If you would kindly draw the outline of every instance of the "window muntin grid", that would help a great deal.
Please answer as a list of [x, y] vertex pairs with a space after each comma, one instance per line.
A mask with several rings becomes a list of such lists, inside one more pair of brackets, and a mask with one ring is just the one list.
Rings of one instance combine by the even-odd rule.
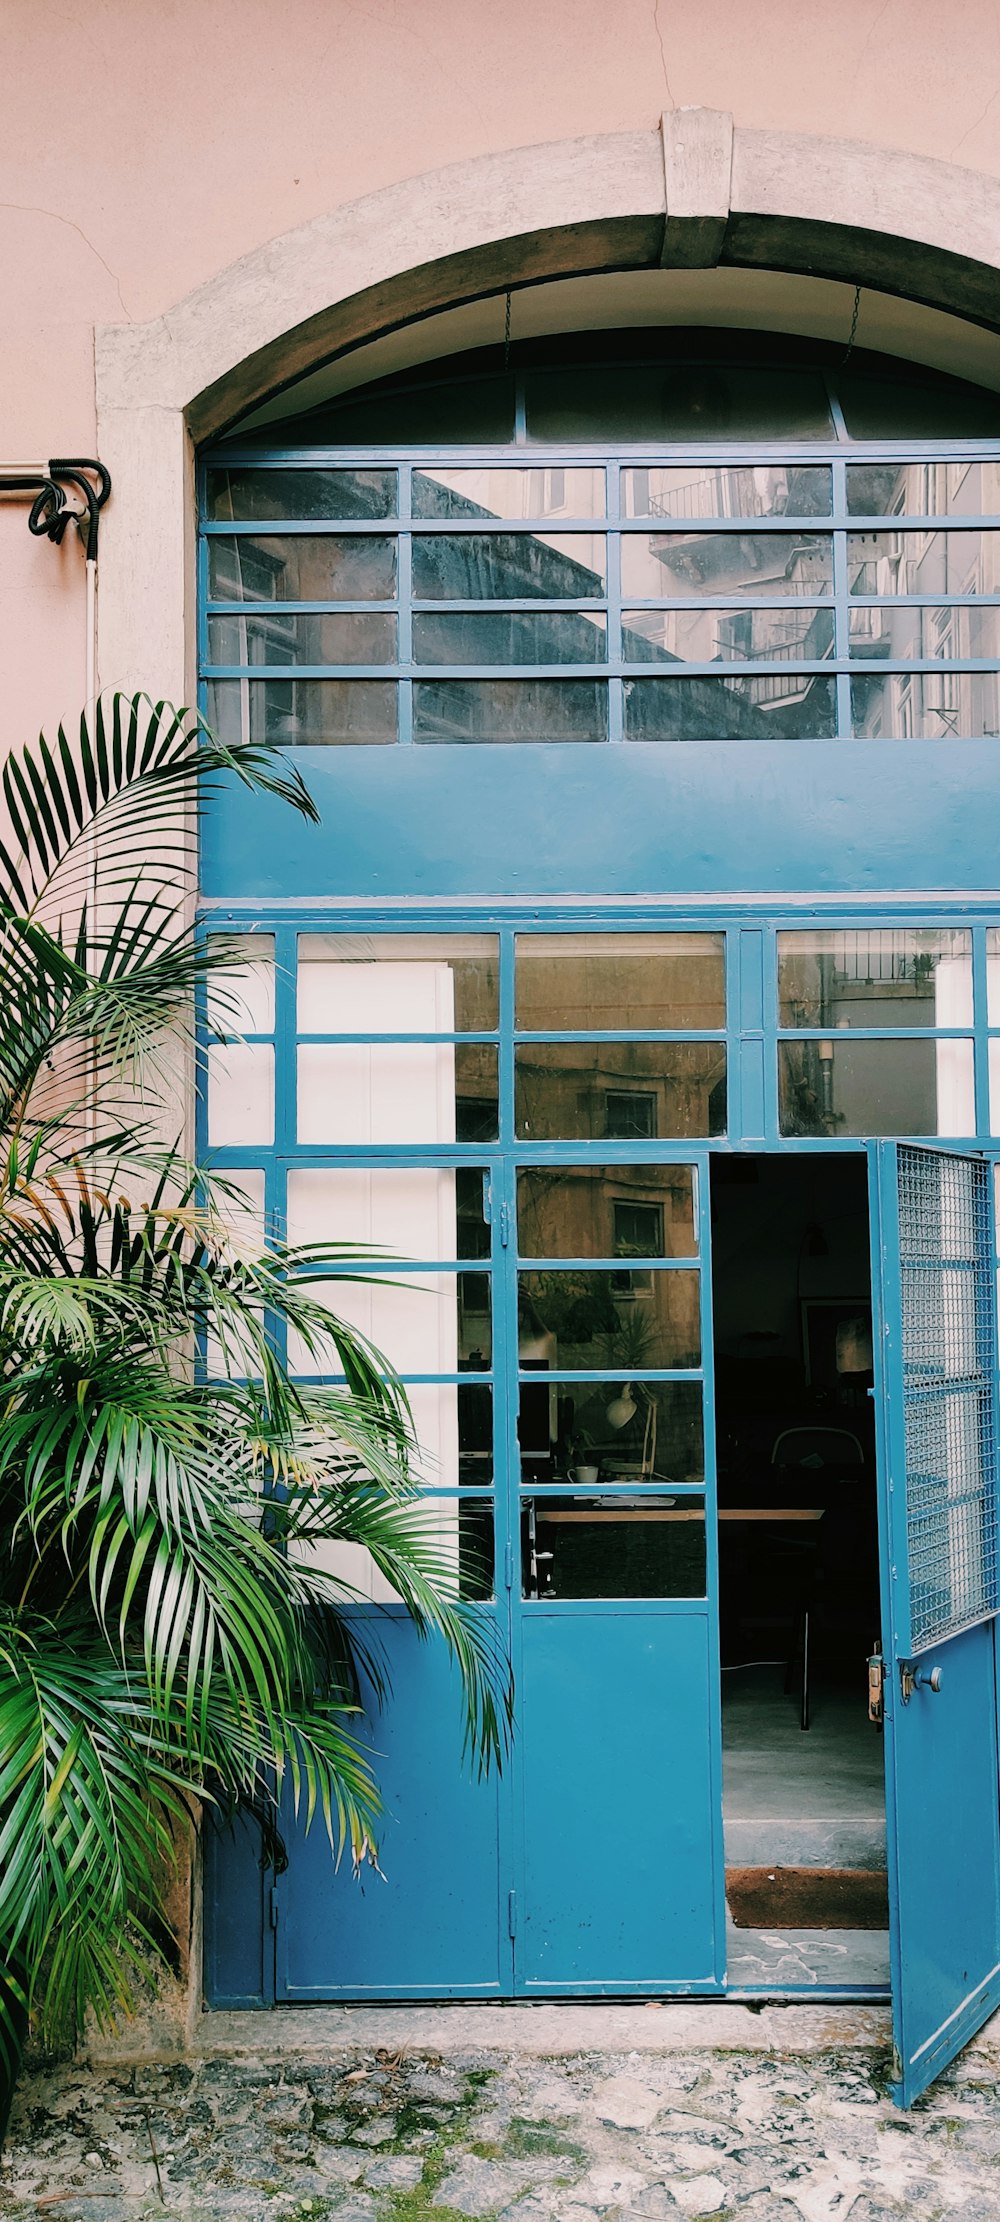
[[[1000, 929], [986, 912], [827, 912], [824, 924], [766, 920], [726, 910], [667, 919], [653, 906], [631, 906], [618, 917], [568, 911], [547, 923], [530, 913], [500, 926], [488, 909], [464, 909], [445, 933], [440, 918], [360, 915], [333, 935], [321, 911], [308, 929], [252, 918], [226, 932], [245, 932], [247, 963], [220, 990], [230, 1005], [205, 1026], [202, 1142], [243, 1167], [270, 1149], [338, 1153], [374, 1148], [418, 1156], [442, 1142], [439, 1047], [446, 1046], [451, 1121], [447, 1143], [460, 1157], [510, 1144], [610, 1146], [627, 1163], [633, 1146], [661, 1156], [674, 1140], [829, 1148], [883, 1135], [968, 1138], [1000, 1131]], [[846, 1120], [785, 1116], [788, 1087], [818, 1073], [820, 1044], [871, 1077], [863, 1116]], [[334, 1106], [356, 1082], [359, 1055], [372, 1064], [374, 1097], [399, 1113], [364, 1126], [296, 1101], [303, 1073]], [[333, 1031], [319, 1030], [315, 988], [328, 964], [352, 984]], [[455, 976], [445, 1010], [426, 976], [419, 1010], [409, 990], [408, 950], [418, 971], [448, 965]], [[406, 1004], [379, 1007], [366, 984], [380, 964]], [[816, 1002], [819, 958], [837, 975], [834, 999]], [[952, 1109], [933, 1126], [922, 1101], [936, 1088]], [[291, 1017], [300, 932], [302, 940], [300, 1035]], [[421, 1074], [402, 1069], [412, 1049]]]
[[[302, 745], [576, 743], [994, 736], [1000, 729], [1000, 447], [956, 456], [944, 442], [936, 455], [821, 463], [759, 449], [728, 459], [687, 455], [683, 462], [606, 454], [585, 464], [574, 451], [503, 450], [487, 456], [378, 457], [318, 464], [314, 453], [247, 460], [207, 471], [202, 665], [208, 715], [221, 732]], [[298, 485], [317, 487], [313, 513], [278, 514]]]

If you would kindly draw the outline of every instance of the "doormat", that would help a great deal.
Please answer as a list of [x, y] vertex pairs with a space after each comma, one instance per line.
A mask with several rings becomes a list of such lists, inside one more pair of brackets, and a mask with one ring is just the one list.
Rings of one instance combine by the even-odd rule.
[[887, 1872], [883, 1871], [778, 1866], [773, 1869], [762, 1867], [726, 1868], [726, 1897], [736, 1928], [763, 1928], [885, 1930], [888, 1926]]

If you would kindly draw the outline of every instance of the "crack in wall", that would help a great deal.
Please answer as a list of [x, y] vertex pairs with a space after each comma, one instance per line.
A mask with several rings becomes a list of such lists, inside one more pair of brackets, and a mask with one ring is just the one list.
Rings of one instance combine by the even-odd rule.
[[669, 107], [676, 110], [677, 103], [672, 90], [669, 75], [664, 37], [660, 19], [660, 10], [661, 0], [653, 0], [653, 25], [660, 51], [662, 71]]
[[35, 214], [53, 221], [74, 231], [99, 262], [114, 284], [124, 319], [130, 323], [134, 320], [124, 300], [120, 281], [117, 274], [79, 224], [65, 215], [37, 204], [23, 204], [4, 200], [0, 205], [0, 211]]

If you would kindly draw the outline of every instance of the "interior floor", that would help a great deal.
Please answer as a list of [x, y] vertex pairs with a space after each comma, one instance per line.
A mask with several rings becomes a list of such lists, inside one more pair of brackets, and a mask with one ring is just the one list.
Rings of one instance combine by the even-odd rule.
[[[725, 1852], [730, 1986], [752, 1989], [882, 1989], [888, 1984], [888, 1928], [789, 1925], [789, 1871], [820, 1870], [836, 1877], [848, 1908], [886, 1863], [883, 1741], [867, 1710], [867, 1658], [878, 1641], [877, 1527], [871, 1381], [870, 1269], [866, 1169], [861, 1158], [815, 1156], [730, 1161], [713, 1181], [713, 1285], [716, 1337]], [[753, 1927], [734, 1919], [737, 1875], [758, 1879], [766, 1900], [777, 1869], [785, 1910]], [[805, 1888], [802, 1921], [832, 1918], [809, 1907]]]
[[[852, 1691], [823, 1684], [815, 1694], [809, 1732], [802, 1731], [780, 1667], [730, 1672], [723, 1677], [724, 1833], [726, 1866], [824, 1867], [873, 1871], [886, 1867], [886, 1840], [882, 1741]], [[887, 1931], [737, 1928], [730, 1916], [727, 1943], [728, 1974], [731, 1985], [885, 1986], [888, 1982], [888, 1938]]]

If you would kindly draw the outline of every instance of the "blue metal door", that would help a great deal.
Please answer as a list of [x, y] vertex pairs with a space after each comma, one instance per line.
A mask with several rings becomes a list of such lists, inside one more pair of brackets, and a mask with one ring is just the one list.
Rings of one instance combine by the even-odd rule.
[[392, 1610], [374, 1617], [361, 1634], [381, 1651], [391, 1693], [384, 1704], [370, 1703], [365, 1739], [377, 1772], [383, 1805], [378, 1870], [368, 1867], [355, 1877], [349, 1855], [334, 1869], [325, 1830], [318, 1823], [308, 1833], [289, 1816], [286, 1834], [288, 1870], [274, 1883], [275, 1999], [290, 2002], [349, 1997], [498, 1996], [510, 1989], [510, 1949], [500, 1892], [497, 1779], [462, 1763], [462, 1703], [457, 1674], [439, 1640], [421, 1640], [409, 1619]]
[[623, 1146], [607, 1155], [548, 1151], [511, 1167], [509, 1285], [517, 1323], [517, 1387], [511, 1415], [511, 1508], [518, 1534], [513, 1610], [519, 1717], [514, 1772], [516, 1866], [511, 1927], [515, 1937], [515, 1989], [519, 1994], [712, 1992], [724, 1978], [724, 1923], [707, 1158], [631, 1163]]
[[910, 1145], [881, 1144], [873, 1149], [873, 1278], [882, 1305], [874, 1387], [882, 1426], [881, 1506], [887, 1796], [895, 2098], [907, 2106], [931, 2083], [1000, 2002], [1000, 1851], [995, 1630], [998, 1605], [996, 1231], [993, 1165], [983, 1158]]
[[497, 1603], [480, 1609], [511, 1615], [516, 1688], [516, 1739], [501, 1783], [461, 1766], [456, 1681], [438, 1645], [419, 1643], [407, 1620], [391, 1612], [372, 1623], [388, 1651], [391, 1702], [371, 1714], [371, 1740], [385, 1801], [381, 1870], [359, 1886], [347, 1864], [334, 1876], [323, 1832], [288, 1827], [289, 1874], [275, 1883], [275, 1997], [288, 2001], [322, 1997], [700, 1992], [723, 1987], [724, 1930], [707, 1160], [688, 1153], [665, 1162], [624, 1143], [589, 1149], [546, 1145], [493, 1166], [494, 1378], [498, 1419], [497, 1527]]

